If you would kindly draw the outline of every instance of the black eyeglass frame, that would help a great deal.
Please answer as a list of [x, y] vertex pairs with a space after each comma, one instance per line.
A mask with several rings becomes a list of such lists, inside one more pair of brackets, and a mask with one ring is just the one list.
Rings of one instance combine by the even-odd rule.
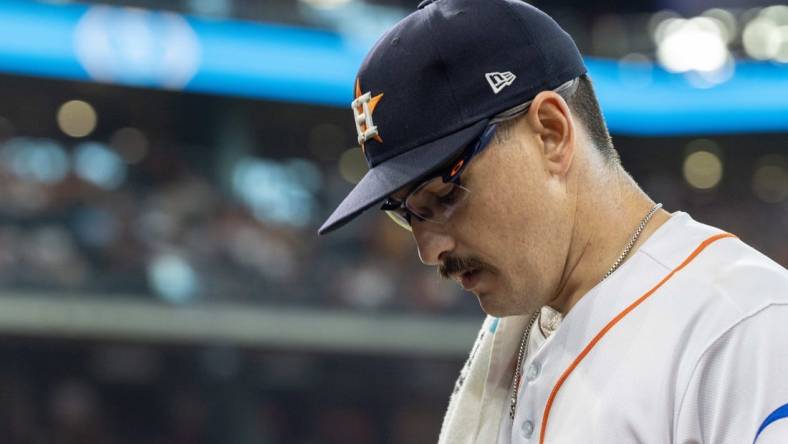
[[422, 186], [427, 183], [438, 177], [442, 177], [443, 183], [453, 183], [461, 187], [460, 178], [462, 173], [471, 159], [483, 151], [490, 143], [494, 136], [496, 128], [496, 124], [489, 124], [472, 145], [470, 149], [466, 149], [459, 158], [452, 162], [451, 167], [441, 168], [438, 169], [439, 173], [428, 176], [423, 180], [401, 201], [390, 197], [384, 201], [380, 208], [383, 211], [396, 213], [410, 225], [411, 217], [415, 217], [417, 220], [424, 221], [426, 219], [407, 208], [406, 203], [411, 196], [421, 190]]

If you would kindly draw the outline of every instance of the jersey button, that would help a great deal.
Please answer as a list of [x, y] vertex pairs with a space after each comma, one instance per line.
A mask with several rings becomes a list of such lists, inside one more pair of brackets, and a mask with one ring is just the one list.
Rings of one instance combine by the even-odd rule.
[[521, 431], [524, 438], [529, 439], [530, 439], [533, 433], [534, 427], [533, 421], [527, 420], [522, 424], [521, 429]]
[[526, 381], [531, 382], [538, 378], [538, 377], [540, 373], [540, 366], [538, 363], [534, 362], [528, 368], [525, 375]]

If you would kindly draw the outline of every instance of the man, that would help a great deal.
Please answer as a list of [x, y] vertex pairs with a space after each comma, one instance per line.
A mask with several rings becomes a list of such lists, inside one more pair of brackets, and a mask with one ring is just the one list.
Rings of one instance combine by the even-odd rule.
[[729, 234], [694, 221], [684, 212], [669, 213], [653, 202], [623, 169], [614, 150], [581, 57], [572, 39], [541, 11], [516, 0], [428, 0], [379, 39], [359, 70], [352, 104], [359, 141], [371, 169], [319, 230], [325, 234], [377, 204], [413, 234], [421, 260], [475, 294], [488, 316], [457, 383], [441, 432], [440, 443], [787, 443], [788, 434], [788, 271]]

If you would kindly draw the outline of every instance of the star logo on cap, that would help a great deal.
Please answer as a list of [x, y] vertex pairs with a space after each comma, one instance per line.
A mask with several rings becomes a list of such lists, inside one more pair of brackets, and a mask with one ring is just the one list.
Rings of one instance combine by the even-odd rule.
[[360, 79], [357, 79], [355, 87], [355, 99], [351, 104], [354, 114], [354, 119], [356, 128], [358, 135], [358, 141], [365, 155], [365, 142], [372, 139], [380, 143], [384, 143], [380, 136], [379, 131], [373, 120], [373, 114], [376, 108], [383, 96], [383, 93], [373, 96], [370, 91], [362, 94], [361, 90]]

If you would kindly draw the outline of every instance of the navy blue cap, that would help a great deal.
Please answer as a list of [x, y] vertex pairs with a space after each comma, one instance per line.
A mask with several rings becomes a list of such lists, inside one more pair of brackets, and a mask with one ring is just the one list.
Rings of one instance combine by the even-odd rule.
[[457, 155], [480, 135], [494, 115], [534, 98], [541, 91], [554, 88], [585, 73], [586, 67], [572, 38], [550, 16], [521, 0], [424, 0], [416, 10], [384, 34], [373, 47], [360, 67], [355, 84], [355, 98], [352, 105], [357, 134], [370, 169], [321, 227], [319, 233], [324, 234], [338, 228], [401, 188], [422, 179]]

